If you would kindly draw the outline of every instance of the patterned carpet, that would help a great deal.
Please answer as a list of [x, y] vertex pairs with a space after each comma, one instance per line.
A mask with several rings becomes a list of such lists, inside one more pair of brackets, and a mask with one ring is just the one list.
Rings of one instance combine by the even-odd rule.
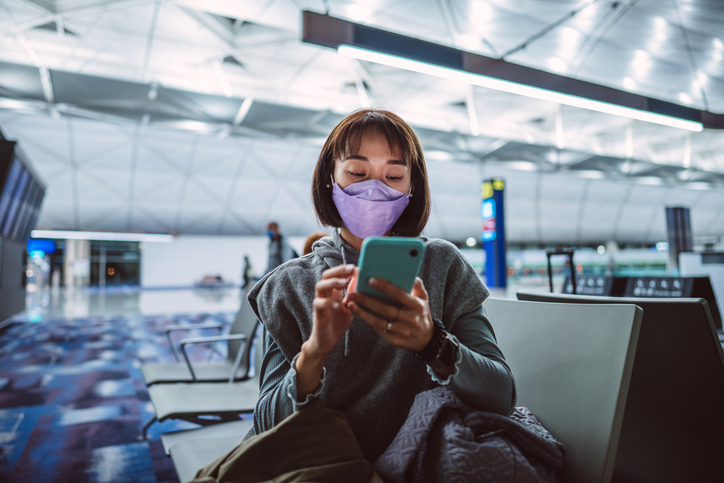
[[[143, 424], [153, 413], [140, 369], [142, 363], [174, 360], [163, 329], [169, 325], [183, 323], [217, 322], [229, 327], [235, 314], [216, 314], [192, 316], [133, 316], [46, 321], [39, 323], [16, 323], [0, 330], [0, 482], [178, 482], [172, 462], [164, 453], [159, 437], [160, 433], [196, 426], [182, 421], [167, 421], [151, 426], [148, 441], [137, 441]], [[178, 338], [205, 335], [216, 335], [216, 330], [180, 332]], [[199, 349], [191, 358], [201, 360], [204, 356]]]

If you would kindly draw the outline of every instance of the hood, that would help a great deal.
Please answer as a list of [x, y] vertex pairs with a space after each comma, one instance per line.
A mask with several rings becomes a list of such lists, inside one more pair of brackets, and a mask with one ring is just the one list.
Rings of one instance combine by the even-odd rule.
[[339, 230], [334, 230], [331, 236], [322, 238], [313, 244], [312, 251], [313, 255], [323, 259], [327, 266], [332, 267], [342, 264], [352, 264], [357, 265], [360, 254], [358, 250], [343, 240]]

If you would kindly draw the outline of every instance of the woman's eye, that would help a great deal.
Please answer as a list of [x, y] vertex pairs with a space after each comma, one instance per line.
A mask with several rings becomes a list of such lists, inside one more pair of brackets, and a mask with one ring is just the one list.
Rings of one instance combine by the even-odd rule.
[[365, 173], [360, 173], [349, 171], [348, 171], [350, 175], [357, 177], [364, 177], [365, 175]]
[[398, 177], [392, 176], [388, 176], [387, 178], [392, 181], [398, 181], [402, 179], [402, 176], [396, 176]]

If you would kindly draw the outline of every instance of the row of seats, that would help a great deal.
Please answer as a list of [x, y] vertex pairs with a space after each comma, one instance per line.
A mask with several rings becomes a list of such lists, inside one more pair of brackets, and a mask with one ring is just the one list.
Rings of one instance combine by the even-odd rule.
[[[518, 405], [528, 407], [565, 447], [564, 482], [631, 482], [718, 481], [718, 457], [724, 449], [724, 418], [719, 411], [724, 403], [724, 355], [706, 302], [702, 299], [640, 299], [518, 293], [519, 301], [490, 299], [484, 303], [499, 343], [513, 372], [518, 392]], [[180, 482], [190, 481], [197, 470], [235, 447], [252, 422], [238, 419], [239, 414], [252, 412], [258, 393], [258, 370], [252, 377], [249, 368], [252, 338], [258, 322], [248, 304], [244, 302], [232, 327], [228, 360], [223, 363], [191, 364], [183, 347], [196, 340], [185, 340], [177, 364], [147, 364], [142, 368], [156, 415], [143, 429], [143, 437], [152, 421], [178, 418], [199, 423], [206, 427], [160, 436], [168, 455], [172, 457]], [[213, 426], [202, 416], [218, 416]], [[258, 368], [261, 352], [257, 347], [255, 363]]]

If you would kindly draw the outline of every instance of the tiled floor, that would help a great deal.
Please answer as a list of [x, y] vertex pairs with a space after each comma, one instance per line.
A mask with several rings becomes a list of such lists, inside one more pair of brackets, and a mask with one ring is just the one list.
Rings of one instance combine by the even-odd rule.
[[27, 301], [27, 317], [34, 321], [58, 318], [80, 318], [96, 316], [106, 317], [120, 315], [147, 315], [234, 312], [238, 310], [241, 299], [239, 288], [220, 289], [141, 290], [136, 287], [119, 287], [100, 291], [96, 289], [55, 290], [47, 289], [28, 292]]
[[[105, 294], [105, 317], [99, 314], [99, 294], [58, 294], [58, 304], [32, 307], [29, 318], [39, 322], [18, 322], [0, 330], [0, 482], [177, 482], [171, 460], [165, 456], [159, 438], [159, 433], [194, 426], [185, 422], [166, 421], [152, 425], [148, 441], [138, 441], [143, 423], [151, 416], [152, 410], [139, 366], [145, 362], [174, 360], [162, 329], [169, 324], [210, 321], [230, 324], [238, 307], [238, 290], [210, 297], [177, 290], [172, 293]], [[167, 312], [189, 311], [201, 315], [148, 315], [163, 308]], [[200, 330], [184, 336], [203, 335]]]

